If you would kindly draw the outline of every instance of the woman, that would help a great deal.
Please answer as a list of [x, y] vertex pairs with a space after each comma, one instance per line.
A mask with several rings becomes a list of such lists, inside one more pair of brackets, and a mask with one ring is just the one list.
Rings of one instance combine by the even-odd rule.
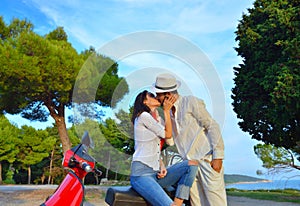
[[[145, 90], [139, 94], [137, 96], [134, 103], [132, 122], [134, 125], [134, 129], [135, 151], [133, 155], [130, 180], [132, 187], [148, 202], [155, 206], [178, 206], [182, 205], [184, 199], [188, 199], [190, 187], [191, 187], [197, 172], [197, 161], [188, 160], [173, 165], [166, 169], [160, 157], [160, 139], [163, 138], [170, 139], [172, 136], [172, 128], [170, 116], [170, 110], [176, 99], [172, 96], [165, 100], [163, 104], [163, 108], [165, 120], [165, 126], [158, 122], [150, 113], [155, 112], [156, 108], [160, 106], [160, 102], [150, 93]], [[174, 201], [169, 197], [163, 189], [177, 184], [177, 187]]]

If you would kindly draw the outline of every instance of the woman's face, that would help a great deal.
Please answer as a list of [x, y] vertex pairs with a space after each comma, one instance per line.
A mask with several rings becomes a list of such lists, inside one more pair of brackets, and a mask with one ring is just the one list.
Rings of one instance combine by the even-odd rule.
[[148, 92], [146, 96], [146, 100], [145, 98], [144, 103], [146, 105], [151, 109], [156, 108], [160, 106], [160, 102], [157, 100], [153, 94]]
[[161, 103], [161, 106], [164, 102], [165, 98], [169, 97], [168, 96], [168, 94], [166, 93], [156, 93], [157, 97], [156, 95], [156, 99]]

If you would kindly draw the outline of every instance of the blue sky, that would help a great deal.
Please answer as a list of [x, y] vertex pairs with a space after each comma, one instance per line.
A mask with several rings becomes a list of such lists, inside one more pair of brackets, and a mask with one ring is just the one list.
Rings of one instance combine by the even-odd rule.
[[[182, 94], [191, 93], [205, 100], [208, 109], [221, 124], [225, 146], [225, 174], [242, 174], [256, 176], [256, 170], [261, 169], [262, 162], [254, 155], [253, 146], [259, 142], [251, 139], [249, 135], [238, 128], [236, 115], [231, 108], [231, 90], [234, 85], [233, 67], [238, 65], [241, 61], [234, 50], [237, 45], [234, 33], [243, 13], [247, 12], [247, 8], [251, 8], [254, 0], [214, 0], [206, 1], [202, 0], [192, 1], [152, 0], [85, 0], [53, 0], [49, 1], [43, 0], [0, 0], [0, 13], [4, 18], [5, 22], [9, 23], [13, 17], [30, 20], [35, 26], [35, 32], [43, 35], [53, 30], [58, 26], [62, 26], [68, 35], [69, 41], [79, 52], [92, 46], [101, 49], [105, 45], [111, 45], [114, 40], [138, 32], [157, 31], [186, 40], [200, 49], [213, 66], [217, 76], [216, 84], [221, 84], [224, 99], [221, 99], [222, 105], [215, 102], [207, 81], [200, 76], [193, 75], [190, 68], [185, 64], [172, 56], [149, 53], [130, 54], [120, 60], [119, 65], [119, 74], [129, 81], [131, 91], [123, 105], [128, 105], [138, 90], [133, 86], [148, 88], [154, 80], [154, 75], [167, 68], [176, 74], [184, 83]], [[11, 120], [18, 124], [29, 124], [38, 128], [44, 127], [45, 123], [30, 122], [8, 115]], [[50, 120], [48, 124], [54, 122]], [[142, 82], [136, 83], [142, 79]]]

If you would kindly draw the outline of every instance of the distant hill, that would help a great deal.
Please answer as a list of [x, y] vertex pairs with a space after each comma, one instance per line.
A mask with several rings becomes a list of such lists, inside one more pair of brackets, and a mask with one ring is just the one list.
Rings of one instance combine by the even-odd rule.
[[229, 184], [241, 182], [252, 182], [263, 181], [267, 181], [269, 180], [253, 177], [244, 175], [230, 174], [226, 174], [224, 175], [225, 183], [228, 184]]

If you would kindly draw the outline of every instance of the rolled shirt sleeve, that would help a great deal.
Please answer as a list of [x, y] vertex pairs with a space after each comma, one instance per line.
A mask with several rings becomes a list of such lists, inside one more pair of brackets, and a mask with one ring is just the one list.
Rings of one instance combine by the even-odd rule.
[[[145, 141], [150, 140], [154, 138], [160, 137], [161, 138], [165, 138], [165, 130], [163, 125], [162, 125], [158, 122], [148, 113], [147, 112], [143, 112], [140, 116], [140, 124], [142, 124], [145, 126], [143, 127], [137, 127], [138, 131], [135, 131], [139, 134], [136, 136], [143, 136], [143, 138]], [[154, 136], [153, 134], [154, 132]], [[141, 133], [143, 134], [140, 134]]]

